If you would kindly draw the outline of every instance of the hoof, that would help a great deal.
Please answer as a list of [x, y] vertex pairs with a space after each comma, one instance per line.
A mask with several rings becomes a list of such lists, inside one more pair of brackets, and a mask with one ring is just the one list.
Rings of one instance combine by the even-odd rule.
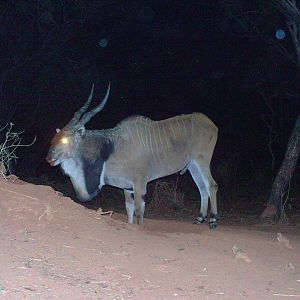
[[199, 225], [207, 221], [207, 218], [205, 217], [199, 216], [194, 220], [193, 224]]
[[210, 229], [216, 229], [218, 225], [218, 221], [219, 219], [217, 215], [213, 214], [211, 214], [210, 217], [209, 225]]
[[215, 221], [211, 222], [209, 222], [209, 225], [210, 229], [216, 229], [218, 225], [219, 224]]

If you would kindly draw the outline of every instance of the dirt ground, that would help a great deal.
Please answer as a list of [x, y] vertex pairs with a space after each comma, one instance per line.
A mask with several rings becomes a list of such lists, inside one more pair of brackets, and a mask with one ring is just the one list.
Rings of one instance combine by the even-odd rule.
[[193, 225], [187, 222], [150, 220], [146, 218], [144, 228], [125, 224], [125, 216], [114, 214], [112, 218], [108, 215], [101, 215], [99, 211], [89, 210], [56, 192], [51, 187], [34, 185], [18, 180], [14, 183], [8, 183], [0, 179], [0, 299], [300, 299], [300, 252], [299, 227], [228, 226], [220, 224], [217, 230], [209, 230], [207, 224], [199, 226]]

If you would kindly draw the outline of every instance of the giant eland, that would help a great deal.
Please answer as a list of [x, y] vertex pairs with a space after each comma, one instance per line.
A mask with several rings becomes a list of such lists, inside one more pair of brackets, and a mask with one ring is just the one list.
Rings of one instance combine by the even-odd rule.
[[193, 223], [200, 224], [207, 220], [208, 202], [209, 198], [211, 207], [209, 222], [210, 228], [216, 228], [218, 220], [217, 213], [217, 185], [210, 172], [210, 164], [217, 139], [218, 130], [215, 124], [205, 115], [201, 113], [182, 115], [159, 121], [155, 121], [142, 116], [132, 116], [122, 121], [114, 128], [102, 130], [86, 130], [85, 125], [92, 117], [102, 110], [106, 103], [111, 89], [109, 85], [105, 96], [101, 103], [93, 109], [87, 112], [93, 96], [94, 86], [93, 84], [88, 100], [74, 115], [70, 122], [61, 130], [57, 129], [57, 132], [53, 139], [46, 159], [51, 166], [60, 165], [64, 173], [69, 176], [76, 192], [78, 199], [84, 202], [94, 198], [104, 185], [114, 186], [124, 190], [128, 223], [133, 223], [135, 214], [138, 224], [143, 224], [147, 183], [153, 180], [179, 172], [181, 175], [188, 169], [199, 191], [201, 198], [201, 206], [199, 215]]

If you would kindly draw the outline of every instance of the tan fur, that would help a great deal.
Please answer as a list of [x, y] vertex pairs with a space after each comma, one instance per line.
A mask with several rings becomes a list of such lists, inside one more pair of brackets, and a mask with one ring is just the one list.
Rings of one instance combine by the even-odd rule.
[[[88, 200], [98, 192], [93, 189], [101, 189], [104, 184], [115, 186], [124, 189], [128, 222], [132, 224], [134, 213], [139, 223], [143, 223], [145, 204], [144, 197], [146, 193], [148, 182], [159, 178], [179, 172], [183, 174], [188, 169], [201, 194], [201, 203], [200, 216], [195, 220], [197, 224], [202, 223], [206, 218], [209, 197], [211, 202], [211, 213], [210, 224], [211, 228], [215, 228], [217, 224], [217, 202], [216, 198], [217, 186], [210, 172], [210, 163], [217, 140], [218, 130], [216, 126], [208, 117], [201, 113], [196, 113], [177, 116], [159, 121], [154, 121], [146, 117], [136, 116], [125, 119], [114, 128], [105, 130], [85, 130], [84, 125], [88, 120], [102, 109], [108, 97], [110, 86], [102, 102], [91, 111], [86, 112], [92, 98], [93, 90], [84, 106], [75, 114], [73, 119], [67, 124], [63, 130], [58, 132], [52, 141], [47, 158], [48, 162], [54, 166], [61, 164], [65, 172], [70, 176], [78, 195], [81, 195], [84, 200]], [[61, 142], [63, 137], [68, 137], [69, 143], [64, 146]]]

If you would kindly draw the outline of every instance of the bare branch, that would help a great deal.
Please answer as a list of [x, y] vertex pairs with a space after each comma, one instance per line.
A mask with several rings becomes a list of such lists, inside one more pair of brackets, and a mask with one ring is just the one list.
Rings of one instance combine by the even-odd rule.
[[24, 132], [16, 132], [12, 131], [14, 124], [12, 123], [8, 123], [2, 128], [0, 130], [1, 131], [5, 129], [7, 130], [6, 135], [5, 141], [1, 144], [0, 145], [0, 165], [2, 177], [3, 176], [10, 172], [10, 166], [12, 162], [17, 160], [18, 158], [16, 154], [17, 149], [20, 147], [28, 147], [32, 145], [36, 140], [36, 136], [34, 139], [31, 143], [27, 144], [23, 144], [21, 143], [21, 139], [20, 135]]

